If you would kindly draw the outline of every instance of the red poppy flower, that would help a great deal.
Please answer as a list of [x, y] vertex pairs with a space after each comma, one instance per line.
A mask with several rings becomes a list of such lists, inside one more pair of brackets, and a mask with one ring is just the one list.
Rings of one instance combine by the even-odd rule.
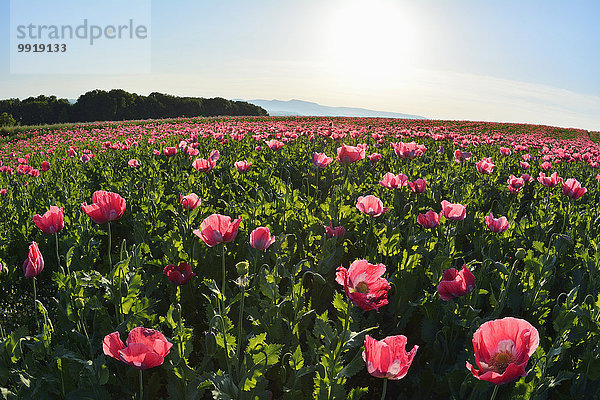
[[196, 275], [192, 270], [191, 266], [184, 262], [182, 262], [178, 265], [170, 264], [166, 266], [163, 270], [163, 274], [173, 283], [177, 285], [183, 285], [187, 283], [190, 279]]

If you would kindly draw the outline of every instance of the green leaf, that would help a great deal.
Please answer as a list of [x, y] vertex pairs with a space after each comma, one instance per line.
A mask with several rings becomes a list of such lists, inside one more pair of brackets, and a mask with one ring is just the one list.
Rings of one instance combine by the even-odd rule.
[[362, 351], [358, 350], [352, 360], [337, 374], [336, 379], [344, 378], [349, 378], [353, 376], [357, 373], [365, 368], [365, 362], [362, 358]]
[[348, 398], [350, 400], [357, 400], [361, 398], [364, 395], [368, 393], [368, 387], [357, 387], [352, 389], [349, 393]]
[[346, 316], [347, 308], [347, 304], [344, 300], [344, 298], [339, 292], [335, 292], [334, 295], [333, 300], [333, 304], [339, 314], [338, 317], [345, 318]]
[[362, 346], [364, 343], [364, 338], [367, 333], [377, 328], [377, 327], [373, 326], [375, 327], [370, 327], [363, 330], [359, 332], [350, 332], [349, 338], [347, 342], [345, 343], [344, 348], [346, 349], [350, 349], [358, 346]]
[[329, 324], [327, 314], [327, 310], [322, 314], [316, 316], [313, 332], [316, 337], [324, 340], [324, 345], [329, 346], [335, 338], [332, 328]]
[[252, 355], [252, 359], [255, 365], [260, 365], [266, 367], [271, 366], [275, 364], [279, 361], [279, 352], [283, 346], [279, 344], [267, 344], [262, 347], [257, 353]]
[[300, 369], [304, 366], [304, 360], [300, 346], [298, 345], [292, 356], [289, 361], [290, 366], [296, 371]]

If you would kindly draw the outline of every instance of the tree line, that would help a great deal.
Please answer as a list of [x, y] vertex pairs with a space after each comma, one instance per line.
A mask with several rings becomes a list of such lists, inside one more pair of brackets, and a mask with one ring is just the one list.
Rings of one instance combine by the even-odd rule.
[[180, 97], [154, 92], [147, 96], [130, 93], [120, 89], [114, 89], [109, 91], [99, 90], [92, 90], [80, 96], [74, 104], [66, 99], [42, 95], [21, 100], [16, 98], [0, 100], [0, 114], [4, 116], [0, 122], [4, 124], [34, 125], [73, 122], [111, 121], [184, 117], [233, 115], [264, 116], [269, 115], [263, 108], [243, 101], [233, 101], [218, 97], [214, 98]]

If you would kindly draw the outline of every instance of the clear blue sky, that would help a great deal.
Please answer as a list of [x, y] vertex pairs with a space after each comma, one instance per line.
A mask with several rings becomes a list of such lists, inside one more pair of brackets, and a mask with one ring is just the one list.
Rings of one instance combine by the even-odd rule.
[[303, 99], [328, 105], [361, 107], [423, 115], [432, 118], [527, 122], [600, 130], [600, 1], [434, 0], [409, 1], [375, 0], [240, 1], [151, 1], [151, 72], [121, 74], [10, 74], [10, 0], [0, 0], [0, 98], [20, 97], [43, 94], [74, 98], [88, 90], [119, 88], [143, 94], [158, 91], [178, 95], [255, 99]]

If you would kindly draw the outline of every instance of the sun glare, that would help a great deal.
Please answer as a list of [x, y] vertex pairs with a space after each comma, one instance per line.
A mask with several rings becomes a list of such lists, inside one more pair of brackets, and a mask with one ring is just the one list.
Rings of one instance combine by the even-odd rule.
[[407, 70], [415, 56], [416, 45], [412, 27], [414, 26], [410, 13], [406, 6], [387, 1], [364, 1], [343, 2], [335, 11], [330, 22], [328, 53], [330, 58], [331, 73], [346, 84], [351, 83], [357, 86], [375, 86], [388, 85], [392, 82], [402, 81], [402, 74]]

